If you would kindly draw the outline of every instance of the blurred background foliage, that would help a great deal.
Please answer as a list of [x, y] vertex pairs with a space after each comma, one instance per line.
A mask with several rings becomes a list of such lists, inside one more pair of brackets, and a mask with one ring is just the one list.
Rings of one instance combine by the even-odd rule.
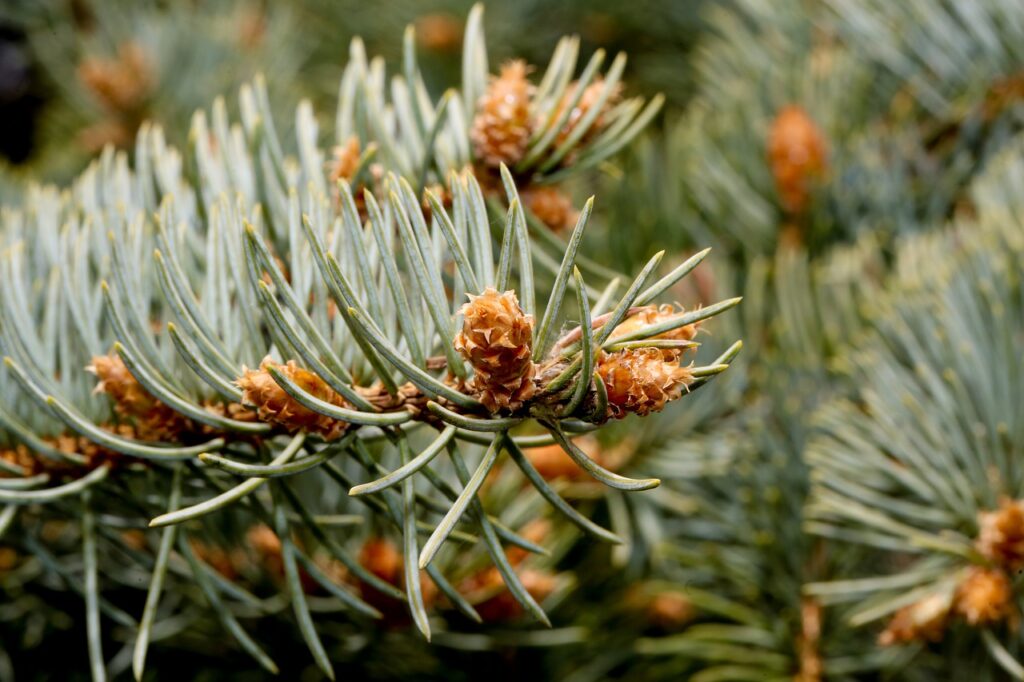
[[[555, 522], [545, 529], [546, 570], [572, 585], [550, 609], [555, 629], [541, 632], [513, 617], [499, 627], [445, 633], [427, 646], [402, 622], [378, 629], [322, 617], [337, 668], [374, 679], [519, 679], [528, 674], [563, 680], [720, 680], [1021, 679], [1021, 580], [1012, 572], [1004, 617], [956, 620], [954, 605], [893, 643], [895, 619], [973, 567], [992, 564], [975, 549], [980, 514], [995, 509], [1000, 498], [1023, 499], [1020, 459], [1024, 456], [1024, 284], [1021, 279], [1024, 231], [1024, 7], [1018, 0], [887, 0], [571, 1], [488, 4], [485, 21], [492, 66], [514, 56], [543, 65], [562, 34], [579, 34], [584, 59], [597, 48], [627, 52], [630, 93], [666, 94], [665, 111], [641, 140], [566, 188], [575, 208], [593, 193], [598, 201], [585, 252], [610, 269], [636, 270], [656, 247], [675, 263], [710, 245], [715, 251], [677, 298], [707, 302], [742, 294], [745, 303], [700, 340], [714, 352], [736, 337], [745, 340], [743, 359], [696, 400], [644, 423], [624, 422], [589, 444], [606, 465], [629, 475], [657, 475], [664, 486], [643, 495], [597, 494], [554, 463], [548, 474], [628, 542], [616, 548], [584, 543]], [[232, 1], [10, 0], [0, 10], [0, 199], [15, 204], [28, 177], [66, 182], [106, 143], [128, 149], [142, 120], [161, 121], [172, 143], [186, 140], [191, 112], [264, 72], [275, 103], [287, 115], [301, 96], [328, 112], [353, 37], [397, 65], [405, 26], [414, 25], [421, 67], [434, 95], [459, 78], [462, 35], [470, 1], [257, 3]], [[60, 620], [0, 608], [2, 642], [20, 641], [0, 663], [28, 670], [65, 645], [81, 663], [76, 605]], [[182, 650], [212, 678], [258, 679], [248, 658], [219, 646], [206, 632], [187, 631], [154, 648], [152, 670], [175, 666]], [[261, 634], [283, 667], [308, 665], [297, 637], [284, 623], [264, 619]], [[68, 593], [51, 584], [39, 597], [58, 613]], [[512, 501], [517, 493], [497, 472], [491, 496]], [[961, 505], [943, 494], [952, 489], [965, 491]]]

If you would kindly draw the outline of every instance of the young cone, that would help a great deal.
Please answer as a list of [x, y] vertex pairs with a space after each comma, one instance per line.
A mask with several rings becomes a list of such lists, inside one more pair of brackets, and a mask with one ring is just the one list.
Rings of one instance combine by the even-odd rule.
[[454, 347], [472, 364], [475, 374], [466, 387], [492, 412], [503, 410], [514, 411], [533, 395], [535, 388], [533, 380], [536, 369], [531, 357], [534, 317], [524, 314], [513, 291], [499, 292], [489, 287], [479, 296], [469, 295], [470, 302], [463, 305], [459, 312], [464, 316], [463, 328], [454, 338]]
[[1015, 620], [1014, 594], [1009, 579], [1003, 571], [996, 569], [988, 569], [976, 566], [971, 568], [963, 581], [958, 588], [954, 608], [957, 614], [961, 616], [972, 626], [987, 626], [1006, 620]]
[[[556, 146], [562, 144], [573, 132], [579, 123], [597, 104], [600, 96], [605, 87], [605, 81], [599, 77], [595, 81], [585, 88], [579, 101], [571, 111], [567, 120], [560, 130], [556, 139]], [[621, 96], [621, 83], [617, 83], [601, 107], [600, 111], [592, 124], [582, 136], [580, 143], [586, 143], [593, 139], [604, 127], [606, 123], [605, 119], [608, 111], [617, 104]], [[578, 86], [575, 84], [567, 90], [563, 100], [560, 104], [560, 115], [571, 100]]]
[[187, 418], [182, 416], [153, 396], [143, 387], [129, 371], [119, 355], [93, 356], [91, 364], [84, 369], [98, 376], [98, 381], [93, 393], [106, 393], [114, 403], [114, 410], [121, 418], [133, 420], [135, 427], [135, 436], [143, 440], [175, 442], [183, 432], [195, 430], [195, 425]]
[[152, 89], [154, 79], [152, 69], [144, 49], [139, 43], [132, 41], [119, 45], [117, 58], [105, 59], [93, 57], [86, 58], [78, 65], [77, 74], [80, 81], [106, 109], [112, 112], [123, 114], [132, 112], [141, 105]]
[[768, 141], [768, 156], [782, 207], [790, 214], [801, 214], [809, 202], [812, 184], [825, 173], [827, 161], [827, 153], [824, 135], [803, 108], [792, 105], [783, 108], [772, 123]]
[[532, 131], [531, 102], [535, 88], [527, 79], [529, 69], [523, 60], [515, 60], [505, 64], [497, 78], [493, 78], [485, 94], [481, 96], [470, 132], [476, 158], [484, 164], [495, 168], [503, 164], [512, 165], [522, 159]]
[[235, 381], [243, 391], [242, 403], [257, 407], [259, 418], [263, 421], [279, 425], [291, 432], [303, 430], [319, 434], [327, 440], [337, 439], [346, 432], [351, 424], [312, 411], [297, 402], [280, 387], [269, 372], [268, 367], [274, 366], [304, 390], [318, 398], [339, 407], [349, 407], [343, 397], [332, 389], [318, 375], [299, 367], [292, 359], [283, 365], [278, 365], [268, 356], [262, 361], [258, 370], [243, 369], [243, 375]]
[[886, 646], [921, 641], [929, 641], [936, 642], [942, 639], [953, 603], [953, 593], [942, 592], [930, 595], [901, 609], [894, 614], [886, 628], [880, 635], [878, 639], [879, 644]]
[[602, 353], [596, 370], [605, 384], [608, 397], [608, 416], [612, 418], [622, 418], [631, 413], [643, 416], [662, 410], [666, 403], [680, 397], [693, 378], [689, 369], [678, 365], [679, 350], [649, 348], [638, 348], [609, 353]]
[[340, 180], [351, 180], [357, 170], [361, 154], [361, 150], [359, 138], [355, 136], [350, 136], [343, 145], [338, 145], [333, 148], [331, 161], [327, 163], [328, 171], [328, 177], [332, 187]]
[[1018, 571], [1024, 567], [1024, 501], [1013, 500], [1005, 498], [1001, 500], [999, 510], [979, 513], [979, 534], [975, 544], [979, 552], [988, 559], [1010, 571]]
[[[627, 318], [615, 328], [610, 337], [612, 339], [623, 337], [644, 327], [663, 322], [684, 312], [681, 308], [677, 310], [675, 306], [668, 304], [645, 306]], [[659, 339], [681, 341], [692, 341], [697, 333], [699, 322], [672, 329], [652, 338]], [[664, 353], [666, 360], [673, 359], [678, 352], [668, 348]]]
[[557, 232], [568, 228], [576, 222], [578, 215], [569, 196], [557, 188], [549, 186], [540, 186], [523, 191], [521, 195], [524, 203], [529, 211], [548, 227]]

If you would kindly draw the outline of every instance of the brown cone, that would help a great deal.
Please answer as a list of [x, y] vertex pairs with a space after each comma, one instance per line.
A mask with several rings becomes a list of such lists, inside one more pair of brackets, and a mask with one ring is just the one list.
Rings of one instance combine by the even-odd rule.
[[669, 350], [670, 359], [665, 358], [666, 349], [640, 348], [602, 354], [598, 362], [597, 371], [604, 382], [608, 396], [609, 417], [620, 418], [632, 413], [644, 416], [661, 410], [668, 401], [678, 399], [693, 379], [689, 369], [676, 364], [680, 351]]
[[340, 180], [351, 180], [357, 169], [361, 154], [359, 137], [352, 136], [342, 145], [335, 146], [332, 151], [333, 158], [328, 163], [328, 178], [332, 187]]
[[94, 393], [105, 393], [113, 400], [115, 412], [122, 418], [131, 419], [135, 425], [133, 436], [142, 440], [161, 441], [178, 441], [183, 433], [196, 430], [195, 424], [150, 394], [136, 379], [130, 372], [120, 356], [116, 355], [94, 356], [90, 365], [84, 368], [97, 376], [98, 380]]
[[894, 614], [887, 626], [878, 639], [879, 644], [886, 646], [921, 641], [937, 642], [941, 640], [952, 608], [952, 594], [943, 592], [930, 595], [901, 609]]
[[780, 110], [770, 129], [767, 147], [769, 161], [782, 207], [791, 214], [801, 214], [808, 204], [813, 183], [821, 178], [827, 168], [827, 151], [824, 135], [805, 110], [792, 104]]
[[1009, 579], [1003, 571], [996, 569], [988, 569], [980, 567], [972, 567], [965, 578], [958, 587], [954, 607], [957, 614], [962, 616], [971, 626], [982, 626], [989, 625], [1002, 621], [1015, 619], [1014, 595]]
[[541, 222], [556, 232], [564, 230], [575, 224], [578, 215], [569, 196], [555, 187], [547, 186], [540, 186], [526, 190], [521, 193], [522, 200], [529, 211], [535, 215]]
[[533, 395], [535, 389], [533, 379], [536, 369], [531, 357], [532, 345], [533, 316], [524, 314], [513, 291], [501, 293], [489, 287], [480, 296], [469, 296], [470, 302], [463, 305], [459, 312], [464, 316], [463, 328], [454, 338], [454, 347], [472, 364], [475, 374], [466, 386], [492, 413], [504, 409], [514, 411]]
[[77, 72], [78, 78], [100, 103], [109, 110], [121, 114], [132, 112], [138, 108], [152, 89], [154, 76], [145, 51], [139, 43], [130, 41], [119, 45], [117, 58], [108, 59], [89, 57], [85, 59], [78, 65]]
[[[614, 329], [610, 336], [611, 339], [622, 338], [644, 327], [666, 321], [685, 312], [681, 307], [677, 310], [675, 306], [668, 304], [646, 306], [627, 318]], [[673, 329], [651, 338], [682, 341], [692, 341], [697, 333], [699, 323], [695, 323]], [[667, 360], [678, 355], [677, 351], [670, 349], [664, 349], [663, 354]]]
[[[598, 99], [605, 86], [604, 79], [599, 77], [585, 88], [579, 102], [575, 106], [556, 137], [555, 147], [560, 146], [573, 132], [581, 120], [597, 105]], [[593, 123], [582, 136], [577, 144], [583, 145], [590, 141], [600, 133], [606, 124], [606, 116], [612, 107], [617, 104], [621, 96], [621, 83], [617, 83], [613, 88]], [[577, 86], [575, 83], [567, 89], [560, 106], [559, 117], [575, 95]], [[567, 161], [571, 161], [571, 154]]]
[[297, 402], [278, 385], [267, 368], [275, 365], [281, 372], [307, 392], [324, 401], [339, 407], [349, 406], [342, 396], [329, 387], [318, 375], [299, 367], [292, 359], [283, 365], [276, 364], [269, 356], [262, 361], [259, 370], [243, 369], [245, 373], [235, 382], [243, 391], [243, 403], [255, 406], [262, 421], [280, 425], [290, 432], [302, 430], [319, 434], [327, 440], [337, 439], [347, 431], [351, 424], [312, 411]]
[[[459, 591], [466, 594], [470, 600], [475, 602], [474, 607], [480, 615], [484, 622], [492, 623], [509, 621], [521, 616], [523, 607], [506, 587], [503, 579], [497, 568], [491, 566], [468, 578], [459, 585]], [[518, 572], [519, 579], [528, 593], [537, 601], [542, 601], [553, 592], [557, 585], [557, 577], [546, 571], [528, 568]]]
[[[375, 537], [367, 540], [360, 550], [358, 559], [360, 564], [376, 577], [393, 586], [405, 589], [404, 557], [394, 543], [385, 538]], [[407, 605], [384, 594], [369, 584], [359, 580], [360, 597], [383, 613], [383, 623], [391, 627], [405, 627], [411, 622]], [[420, 582], [424, 604], [428, 609], [438, 600], [438, 588], [424, 571], [420, 571]]]
[[1024, 568], [1024, 501], [1005, 498], [1000, 501], [1000, 509], [988, 512], [981, 512], [978, 517], [979, 533], [975, 546], [983, 556], [1009, 571], [1015, 572]]
[[498, 167], [502, 162], [510, 166], [522, 159], [532, 132], [531, 102], [535, 89], [527, 78], [529, 69], [523, 60], [514, 60], [503, 65], [500, 76], [492, 79], [487, 90], [477, 103], [477, 111], [470, 130], [470, 138], [474, 146], [475, 157], [484, 164], [491, 167]]
[[427, 50], [437, 52], [456, 52], [461, 46], [464, 27], [462, 20], [455, 15], [443, 12], [438, 12], [420, 16], [415, 20], [416, 35], [418, 43]]

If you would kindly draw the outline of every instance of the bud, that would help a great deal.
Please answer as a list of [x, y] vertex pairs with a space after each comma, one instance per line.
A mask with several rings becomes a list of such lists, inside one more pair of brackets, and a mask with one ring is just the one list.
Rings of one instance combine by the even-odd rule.
[[[39, 473], [42, 469], [42, 461], [38, 458], [25, 446], [19, 443], [12, 448], [0, 450], [0, 460], [12, 465], [23, 468], [29, 476]], [[0, 478], [7, 477], [6, 472], [0, 471]]]
[[527, 209], [538, 219], [548, 227], [556, 232], [567, 229], [576, 222], [578, 215], [569, 196], [555, 187], [547, 186], [541, 186], [525, 190], [520, 194]]
[[523, 60], [515, 60], [505, 64], [497, 78], [492, 78], [487, 90], [480, 98], [470, 132], [476, 158], [489, 167], [497, 167], [502, 163], [511, 165], [522, 159], [532, 132], [531, 101], [536, 88], [527, 79], [528, 67]]
[[958, 587], [954, 606], [956, 613], [960, 615], [972, 626], [986, 626], [1005, 620], [1015, 620], [1016, 614], [1012, 587], [1008, 578], [1003, 571], [996, 569], [988, 569], [976, 566], [970, 568], [966, 576]]
[[671, 360], [666, 360], [665, 349], [639, 348], [601, 354], [596, 370], [607, 388], [609, 417], [621, 418], [632, 412], [643, 416], [662, 410], [667, 402], [679, 398], [684, 390], [694, 380], [688, 368], [677, 365], [678, 350], [668, 350]]
[[[460, 585], [460, 591], [468, 594], [471, 601], [475, 595], [481, 595], [481, 600], [474, 603], [474, 607], [480, 615], [484, 622], [492, 623], [510, 621], [520, 616], [524, 610], [521, 605], [506, 587], [504, 581], [496, 567], [492, 566], [469, 578]], [[518, 574], [521, 583], [528, 593], [539, 602], [551, 594], [557, 586], [557, 577], [548, 572], [534, 569], [525, 569]]]
[[152, 89], [153, 83], [153, 73], [147, 55], [140, 44], [133, 41], [120, 44], [116, 58], [108, 59], [89, 57], [85, 59], [78, 65], [77, 74], [80, 81], [104, 107], [111, 111], [121, 114], [133, 112], [139, 108]]
[[647, 620], [654, 626], [667, 631], [676, 630], [691, 621], [695, 615], [695, 609], [690, 600], [681, 592], [669, 590], [663, 590], [651, 595], [645, 609]]
[[189, 545], [193, 552], [200, 561], [210, 566], [226, 579], [233, 581], [239, 578], [240, 569], [245, 562], [242, 556], [236, 552], [229, 552], [216, 544], [209, 544], [200, 539], [194, 537], [189, 539]]
[[277, 578], [284, 576], [284, 566], [281, 540], [271, 528], [264, 524], [258, 524], [250, 527], [246, 533], [246, 544], [254, 553], [259, 562], [261, 569], [268, 574]]
[[146, 391], [129, 371], [120, 356], [116, 355], [94, 356], [91, 362], [85, 369], [98, 377], [98, 382], [92, 393], [107, 393], [115, 403], [117, 411], [124, 416], [133, 416], [144, 415], [157, 407], [159, 401]]
[[930, 595], [901, 609], [894, 614], [886, 628], [880, 635], [878, 639], [879, 644], [885, 646], [921, 641], [929, 641], [936, 642], [941, 640], [952, 608], [953, 594], [949, 592], [938, 592]]
[[975, 545], [979, 552], [988, 559], [1007, 570], [1015, 572], [1024, 568], [1024, 501], [1004, 498], [1000, 501], [1000, 510], [978, 513], [979, 532]]
[[340, 180], [351, 180], [357, 171], [361, 153], [359, 137], [350, 136], [343, 145], [338, 145], [333, 148], [331, 161], [327, 163], [328, 171], [328, 178], [332, 187]]
[[415, 20], [416, 35], [418, 43], [427, 50], [437, 52], [457, 52], [461, 46], [464, 27], [461, 19], [451, 14], [443, 12], [421, 15]]
[[768, 158], [782, 206], [788, 213], [801, 214], [808, 204], [813, 183], [823, 177], [827, 164], [827, 150], [823, 134], [804, 109], [791, 104], [780, 111], [772, 124], [768, 141]]
[[[396, 546], [387, 538], [375, 537], [367, 539], [360, 551], [358, 559], [360, 564], [372, 574], [383, 581], [398, 588], [405, 589], [404, 558]], [[410, 621], [408, 607], [390, 597], [383, 594], [371, 585], [360, 580], [359, 585], [361, 597], [367, 602], [382, 612], [384, 623], [392, 627], [406, 627]], [[437, 600], [438, 592], [437, 587], [424, 571], [420, 571], [420, 585], [424, 603], [428, 608]], [[416, 556], [411, 559], [416, 562]]]
[[259, 418], [263, 421], [278, 425], [290, 432], [302, 430], [319, 434], [327, 440], [337, 439], [347, 431], [351, 424], [315, 412], [298, 403], [277, 384], [267, 368], [273, 365], [298, 386], [319, 399], [339, 407], [348, 407], [347, 402], [317, 375], [300, 367], [292, 360], [283, 365], [278, 365], [268, 356], [262, 361], [258, 370], [243, 369], [243, 375], [235, 382], [243, 391], [242, 403], [257, 407]]
[[454, 347], [472, 364], [475, 374], [466, 387], [492, 412], [504, 409], [514, 411], [533, 395], [535, 388], [533, 380], [536, 369], [531, 357], [532, 345], [533, 316], [524, 314], [513, 291], [500, 293], [489, 287], [479, 296], [469, 295], [470, 302], [463, 305], [459, 312], [464, 316], [463, 327], [454, 340]]
[[[615, 328], [611, 334], [610, 339], [622, 338], [642, 328], [666, 321], [685, 312], [681, 307], [677, 310], [675, 306], [668, 304], [645, 306], [627, 318]], [[699, 323], [693, 323], [664, 332], [651, 338], [658, 339], [692, 341], [697, 333]], [[664, 349], [663, 354], [667, 360], [676, 358], [679, 353], [672, 349]]]
[[16, 550], [10, 547], [0, 547], [0, 576], [12, 570], [18, 565], [20, 557]]
[[190, 419], [181, 415], [149, 393], [130, 372], [119, 355], [93, 356], [91, 364], [84, 369], [96, 375], [99, 380], [93, 393], [105, 393], [114, 401], [114, 410], [120, 417], [132, 420], [135, 426], [133, 436], [143, 440], [160, 441], [177, 441], [182, 433], [195, 430], [195, 426]]
[[[605, 87], [604, 78], [598, 77], [589, 85], [585, 88], [579, 101], [571, 111], [568, 118], [559, 132], [555, 144], [556, 148], [564, 142], [573, 132], [579, 123], [598, 104], [598, 99]], [[617, 104], [621, 96], [621, 83], [617, 83], [602, 105], [601, 110], [592, 124], [580, 139], [578, 144], [585, 144], [599, 134], [606, 124], [606, 116], [612, 107]], [[578, 84], [574, 83], [567, 90], [560, 105], [559, 117], [575, 95]], [[571, 162], [571, 158], [566, 160]]]
[[[517, 531], [519, 536], [534, 544], [543, 545], [551, 532], [551, 522], [545, 518], [538, 518], [531, 521]], [[518, 566], [533, 554], [529, 551], [517, 546], [509, 546], [506, 550], [506, 556], [512, 566]]]

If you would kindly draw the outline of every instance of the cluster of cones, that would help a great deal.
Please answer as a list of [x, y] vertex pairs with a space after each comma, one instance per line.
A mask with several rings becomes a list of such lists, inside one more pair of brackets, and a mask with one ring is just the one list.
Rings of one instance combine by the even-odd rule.
[[900, 644], [916, 641], [940, 641], [952, 619], [956, 617], [973, 627], [984, 627], [1005, 623], [1014, 629], [1018, 626], [1020, 617], [1010, 575], [1024, 570], [1024, 500], [1003, 499], [999, 509], [979, 514], [979, 533], [974, 546], [986, 561], [987, 565], [973, 565], [962, 571], [956, 584], [936, 591], [896, 612], [878, 639], [882, 645]]
[[[523, 312], [513, 291], [499, 292], [489, 287], [480, 296], [470, 296], [470, 301], [461, 308], [463, 327], [455, 338], [455, 347], [472, 365], [474, 374], [464, 388], [492, 412], [517, 412], [540, 392], [542, 380], [561, 372], [565, 361], [557, 356], [540, 364], [533, 362], [532, 334], [534, 323], [533, 317]], [[661, 410], [667, 402], [679, 398], [693, 379], [689, 369], [678, 364], [684, 350], [677, 348], [653, 348], [641, 347], [598, 353], [596, 371], [607, 389], [608, 413], [602, 418], [621, 418], [629, 414], [645, 415]], [[672, 305], [640, 307], [611, 333], [610, 339], [621, 338], [643, 327], [670, 319], [679, 312]], [[657, 339], [690, 341], [696, 335], [696, 325], [687, 325], [659, 335]]]
[[[536, 87], [529, 80], [530, 67], [521, 59], [505, 63], [499, 74], [492, 78], [486, 91], [479, 99], [470, 132], [476, 161], [481, 168], [478, 174], [485, 179], [503, 164], [512, 167], [524, 158], [531, 139], [546, 122], [546, 117], [535, 110]], [[521, 195], [524, 205], [540, 220], [553, 230], [560, 230], [573, 225], [578, 214], [567, 195], [550, 185], [524, 189]], [[598, 105], [605, 83], [599, 78], [585, 88], [556, 135], [552, 147], [556, 149], [572, 135], [582, 120]], [[600, 113], [576, 144], [586, 146], [606, 127], [606, 114], [620, 99], [620, 88], [616, 87], [601, 105]], [[571, 84], [552, 117], [560, 118], [576, 96], [578, 84]], [[562, 165], [571, 165], [575, 156], [571, 151], [562, 161]]]
[[[513, 291], [488, 289], [462, 306], [463, 326], [454, 340], [455, 348], [472, 364], [473, 376], [459, 387], [479, 400], [491, 414], [518, 412], [540, 396], [541, 380], [564, 368], [564, 358], [540, 364], [533, 362], [533, 316], [524, 314]], [[272, 366], [307, 392], [326, 403], [343, 408], [352, 406], [320, 377], [290, 361], [280, 364], [266, 357], [258, 369], [246, 369], [236, 382], [243, 392], [241, 403], [209, 403], [204, 407], [212, 413], [244, 421], [258, 420], [278, 426], [282, 432], [313, 432], [328, 441], [339, 439], [353, 425], [306, 408], [281, 388], [270, 372]], [[607, 418], [620, 418], [632, 413], [644, 415], [661, 410], [668, 401], [678, 398], [693, 380], [688, 368], [679, 364], [682, 349], [634, 348], [599, 354], [596, 371], [606, 386], [608, 398]], [[98, 377], [95, 391], [109, 396], [119, 421], [106, 427], [121, 436], [142, 441], [185, 443], [211, 435], [212, 429], [178, 413], [145, 390], [118, 355], [95, 356], [87, 369]], [[424, 399], [412, 385], [406, 385], [397, 396], [384, 395], [380, 388], [359, 389], [370, 401], [385, 409], [408, 408], [420, 413]], [[672, 306], [649, 306], [638, 309], [611, 334], [613, 340], [644, 326], [660, 322], [678, 313]], [[85, 454], [93, 465], [112, 459], [114, 454], [78, 436], [53, 437], [51, 445], [65, 452]], [[0, 459], [33, 473], [66, 465], [38, 457], [22, 445], [0, 451]], [[664, 333], [657, 338], [691, 340], [697, 329], [691, 325]]]

